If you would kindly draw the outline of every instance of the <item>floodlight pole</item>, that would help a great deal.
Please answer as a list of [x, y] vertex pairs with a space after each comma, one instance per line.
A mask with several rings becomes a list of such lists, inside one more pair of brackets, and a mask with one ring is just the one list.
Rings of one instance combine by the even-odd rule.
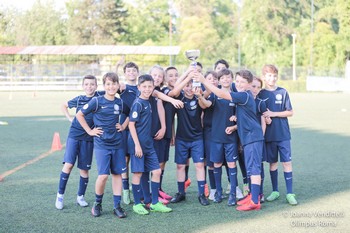
[[293, 64], [293, 81], [296, 81], [296, 62], [295, 47], [296, 47], [295, 44], [296, 34], [294, 33], [292, 34], [293, 42], [293, 59], [292, 57], [293, 61], [292, 60]]

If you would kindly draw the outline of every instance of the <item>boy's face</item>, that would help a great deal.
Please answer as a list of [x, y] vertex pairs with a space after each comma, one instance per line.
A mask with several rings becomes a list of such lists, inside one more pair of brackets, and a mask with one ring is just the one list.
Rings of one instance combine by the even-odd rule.
[[222, 87], [226, 88], [230, 88], [232, 84], [233, 80], [232, 76], [230, 75], [223, 75], [222, 77], [221, 75], [219, 82]]
[[259, 81], [255, 79], [254, 79], [251, 85], [251, 91], [254, 97], [256, 97], [259, 93], [260, 92], [262, 87], [261, 88], [261, 84], [260, 81]]
[[119, 83], [117, 82], [113, 82], [111, 79], [107, 78], [104, 84], [104, 88], [106, 92], [107, 95], [114, 96], [117, 92], [119, 88]]
[[215, 69], [215, 72], [218, 72], [223, 69], [226, 69], [226, 66], [222, 63], [218, 63], [218, 64]]
[[87, 96], [93, 96], [97, 88], [97, 85], [96, 80], [92, 79], [85, 79], [82, 85], [84, 91]]
[[243, 92], [249, 89], [250, 89], [251, 84], [245, 79], [239, 75], [238, 76], [237, 74], [236, 79], [235, 85], [238, 92]]
[[137, 69], [134, 67], [129, 67], [125, 69], [125, 76], [128, 82], [129, 81], [136, 81], [139, 74]]
[[269, 87], [271, 87], [275, 86], [276, 83], [278, 78], [278, 74], [276, 73], [267, 73], [262, 77], [264, 77], [265, 85]]
[[139, 85], [138, 84], [138, 89], [140, 92], [140, 97], [144, 99], [148, 99], [152, 94], [154, 89], [154, 85], [152, 81], [144, 81], [144, 82]]
[[162, 71], [158, 69], [152, 69], [150, 74], [152, 77], [154, 81], [154, 86], [156, 87], [160, 87], [164, 81], [164, 75], [163, 71]]
[[184, 88], [183, 89], [184, 93], [187, 98], [192, 98], [194, 95], [194, 89], [192, 87], [192, 82], [188, 82]]
[[208, 74], [206, 78], [210, 83], [217, 87], [219, 82], [218, 83], [218, 79], [211, 74]]
[[166, 75], [167, 85], [170, 87], [174, 87], [176, 82], [178, 78], [178, 71], [175, 69], [171, 69], [167, 71]]

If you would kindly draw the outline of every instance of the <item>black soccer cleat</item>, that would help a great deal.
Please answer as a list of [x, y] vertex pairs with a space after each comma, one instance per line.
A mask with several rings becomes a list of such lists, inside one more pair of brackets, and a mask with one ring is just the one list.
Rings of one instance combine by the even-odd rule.
[[114, 207], [113, 213], [119, 218], [125, 218], [127, 216], [125, 210], [122, 208], [121, 207], [119, 204], [115, 209]]
[[99, 217], [101, 214], [102, 210], [102, 206], [100, 202], [94, 202], [91, 212], [94, 217]]
[[198, 196], [199, 203], [204, 206], [210, 205], [209, 204], [209, 202], [205, 195], [206, 194], [202, 194]]
[[172, 198], [170, 202], [173, 203], [177, 203], [185, 200], [186, 199], [186, 195], [183, 193], [176, 193], [174, 197]]
[[236, 204], [236, 198], [235, 194], [230, 194], [228, 200], [227, 205], [230, 206], [235, 206]]

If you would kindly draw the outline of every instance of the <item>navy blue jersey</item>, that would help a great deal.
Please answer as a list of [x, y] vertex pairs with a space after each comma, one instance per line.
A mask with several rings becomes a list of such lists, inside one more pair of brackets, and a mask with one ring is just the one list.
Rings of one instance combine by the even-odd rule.
[[[152, 108], [150, 102], [141, 98], [137, 98], [134, 102], [131, 109], [129, 117], [129, 122], [135, 122], [135, 126], [137, 134], [143, 153], [146, 153], [154, 150], [153, 142], [153, 138], [151, 134], [152, 114]], [[135, 145], [131, 136], [129, 134], [128, 143], [129, 154], [135, 154]]]
[[95, 97], [81, 109], [82, 112], [85, 116], [93, 112], [93, 120], [95, 127], [101, 127], [104, 133], [98, 137], [94, 137], [94, 147], [98, 149], [117, 149], [122, 147], [123, 143], [122, 137], [122, 133], [117, 131], [116, 126], [117, 123], [120, 123], [120, 117], [122, 113], [129, 114], [129, 108], [125, 105], [121, 99], [115, 97], [113, 101], [107, 99], [103, 96], [98, 96], [100, 97]]
[[235, 130], [232, 134], [227, 134], [225, 131], [227, 127], [234, 126], [235, 122], [234, 121], [230, 121], [229, 118], [235, 115], [236, 109], [235, 102], [220, 98], [215, 95], [213, 95], [210, 100], [211, 100], [213, 108], [214, 108], [214, 114], [212, 120], [212, 129], [215, 129], [215, 133], [213, 133], [211, 139], [213, 142], [222, 143], [236, 143], [238, 138], [237, 139], [237, 134]]
[[[158, 101], [158, 98], [151, 96], [150, 95], [149, 101], [151, 105], [152, 111], [152, 117], [151, 115], [152, 120], [152, 124], [151, 135], [153, 136], [158, 132], [161, 127], [161, 126], [158, 109], [157, 105]], [[160, 91], [160, 88], [158, 87], [156, 87], [155, 90]]]
[[265, 101], [259, 98], [256, 98], [255, 101], [256, 105], [256, 109], [258, 120], [261, 124], [261, 117], [263, 113], [267, 111], [267, 109]]
[[[126, 86], [123, 92], [120, 93], [120, 97], [127, 106], [128, 106], [130, 110], [133, 103], [137, 96], [139, 96], [139, 91], [136, 85], [132, 85], [126, 84]], [[129, 115], [125, 115], [123, 114], [121, 118], [121, 122], [124, 122], [126, 118]]]
[[257, 118], [256, 111], [256, 106], [254, 98], [250, 91], [243, 92], [231, 92], [232, 101], [236, 104], [236, 112], [238, 132], [239, 137], [241, 142], [243, 146], [256, 141], [264, 140], [262, 129], [260, 124]]
[[[171, 139], [172, 137], [172, 128], [176, 111], [176, 109], [171, 103], [164, 101], [163, 100], [163, 104], [165, 111], [166, 130], [164, 137], [164, 138]], [[171, 91], [168, 87], [164, 87], [161, 91], [166, 95]]]
[[[93, 137], [87, 134], [86, 132], [81, 126], [77, 119], [74, 117], [70, 127], [68, 137], [71, 138], [78, 140], [91, 141], [93, 141]], [[97, 96], [104, 95], [105, 91], [97, 91], [99, 92], [95, 92], [94, 96], [90, 97], [83, 95], [78, 96], [68, 101], [68, 106], [71, 110], [71, 108], [76, 108], [76, 112], [77, 112], [87, 103], [94, 97]], [[85, 117], [86, 121], [90, 128], [93, 128], [94, 124], [93, 123], [93, 118], [92, 114], [87, 114]]]
[[[289, 111], [292, 110], [292, 107], [288, 92], [284, 88], [278, 87], [275, 91], [264, 90], [266, 89], [261, 90], [259, 94], [259, 98], [265, 101], [267, 107], [270, 111], [275, 112]], [[279, 141], [290, 140], [291, 138], [290, 130], [288, 121], [288, 117], [274, 117], [271, 124], [266, 126], [265, 138], [267, 142]]]
[[[203, 110], [203, 126], [204, 138], [205, 140], [209, 140], [211, 139], [212, 123], [212, 122], [214, 111], [213, 105], [210, 106], [210, 107]], [[211, 100], [213, 95], [215, 94], [211, 93], [207, 98], [209, 100]]]
[[176, 98], [181, 100], [184, 104], [184, 108], [176, 109], [178, 119], [177, 123], [176, 138], [185, 141], [190, 141], [188, 142], [199, 140], [203, 138], [203, 133], [202, 129], [201, 120], [202, 108], [198, 105], [198, 100], [195, 96], [191, 99], [186, 98], [182, 93]]

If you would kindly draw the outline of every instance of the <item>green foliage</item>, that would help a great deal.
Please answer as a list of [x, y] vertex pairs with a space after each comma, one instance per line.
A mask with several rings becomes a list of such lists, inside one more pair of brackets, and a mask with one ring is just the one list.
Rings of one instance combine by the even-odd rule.
[[238, 66], [238, 61], [241, 60], [241, 67], [260, 67], [267, 63], [273, 63], [281, 67], [292, 68], [292, 46], [293, 42], [291, 34], [296, 34], [296, 66], [307, 66], [314, 73], [321, 68], [330, 67], [340, 70], [344, 70], [345, 59], [350, 50], [350, 3], [346, 0], [328, 0], [314, 1], [314, 10], [312, 15], [310, 0], [267, 0], [263, 2], [251, 0], [172, 0], [168, 1], [160, 0], [70, 0], [66, 2], [66, 8], [63, 12], [55, 9], [52, 0], [45, 4], [41, 1], [37, 0], [34, 6], [26, 12], [19, 12], [13, 9], [0, 9], [0, 45], [16, 45], [107, 44], [152, 45], [178, 45], [183, 49], [176, 59], [178, 64], [189, 64], [183, 54], [186, 49], [201, 49], [200, 61], [205, 64], [212, 65], [217, 59], [225, 58], [233, 68]]

